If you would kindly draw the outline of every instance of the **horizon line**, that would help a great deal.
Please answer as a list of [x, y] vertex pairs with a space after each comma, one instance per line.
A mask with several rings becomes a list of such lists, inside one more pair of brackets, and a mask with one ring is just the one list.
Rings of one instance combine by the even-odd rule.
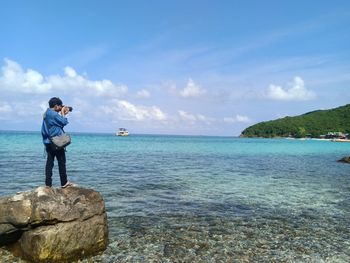
[[[232, 137], [239, 138], [239, 135], [212, 135], [188, 134], [166, 134], [148, 133], [133, 133], [129, 136], [137, 135], [162, 136], [177, 136], [192, 137], [190, 136], [199, 137]], [[71, 131], [66, 133], [75, 134], [91, 134], [110, 135], [115, 135], [116, 137], [115, 133], [111, 132], [107, 132], [89, 131]], [[41, 132], [37, 130], [8, 130], [0, 129], [0, 133], [4, 132], [8, 132], [27, 133], [38, 133], [40, 134]]]

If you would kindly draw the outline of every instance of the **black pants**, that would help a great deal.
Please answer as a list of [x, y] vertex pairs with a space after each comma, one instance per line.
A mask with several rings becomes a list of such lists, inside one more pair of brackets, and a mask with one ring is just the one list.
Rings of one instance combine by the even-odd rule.
[[56, 157], [58, 164], [61, 186], [64, 186], [67, 182], [66, 166], [66, 162], [65, 149], [57, 150], [58, 151], [53, 150], [49, 145], [46, 148], [47, 156], [47, 160], [45, 169], [46, 181], [45, 179], [46, 186], [52, 186], [52, 176], [53, 172], [52, 172], [54, 165], [54, 158]]

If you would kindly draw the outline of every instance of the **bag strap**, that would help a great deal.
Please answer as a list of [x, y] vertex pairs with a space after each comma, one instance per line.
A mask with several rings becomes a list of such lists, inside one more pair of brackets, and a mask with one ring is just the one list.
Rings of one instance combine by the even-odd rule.
[[[50, 128], [53, 126], [49, 125], [47, 118], [47, 114], [48, 108], [43, 117], [43, 119], [46, 125], [49, 132], [50, 132]], [[63, 126], [62, 129], [63, 133], [65, 133], [64, 128], [63, 130]]]
[[50, 130], [51, 127], [53, 127], [49, 125], [47, 119], [47, 111], [49, 110], [47, 110], [44, 115], [43, 118], [44, 121], [46, 125], [48, 130]]

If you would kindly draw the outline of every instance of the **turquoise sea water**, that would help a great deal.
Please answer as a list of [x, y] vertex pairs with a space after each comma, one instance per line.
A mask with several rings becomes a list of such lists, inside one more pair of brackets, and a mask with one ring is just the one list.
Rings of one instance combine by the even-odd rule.
[[[248, 139], [228, 137], [208, 137], [132, 135], [128, 137], [118, 137], [108, 134], [72, 134], [73, 143], [67, 149], [67, 168], [69, 179], [83, 187], [92, 188], [100, 192], [105, 199], [109, 223], [110, 246], [102, 255], [94, 257], [92, 262], [221, 262], [350, 262], [350, 165], [336, 162], [340, 158], [350, 155], [350, 143], [335, 143], [327, 141], [272, 139]], [[19, 191], [29, 190], [44, 184], [44, 171], [45, 159], [40, 133], [0, 132], [0, 196], [14, 194]], [[59, 178], [56, 163], [53, 181], [54, 185], [59, 186]]]

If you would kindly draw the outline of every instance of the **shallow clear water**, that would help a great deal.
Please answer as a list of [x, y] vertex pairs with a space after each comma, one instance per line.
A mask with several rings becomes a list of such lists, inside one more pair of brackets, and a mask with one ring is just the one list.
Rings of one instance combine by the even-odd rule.
[[[101, 193], [105, 199], [109, 222], [110, 244], [106, 252], [86, 262], [150, 262], [204, 262], [350, 262], [350, 165], [335, 162], [342, 157], [350, 154], [350, 144], [325, 141], [272, 139], [249, 139], [225, 137], [156, 136], [146, 135], [135, 135], [124, 137], [96, 134], [72, 134], [73, 142], [67, 153], [67, 167], [69, 179], [83, 187], [93, 188]], [[43, 185], [45, 160], [40, 133], [0, 132], [0, 195], [9, 195]], [[57, 164], [54, 169], [54, 185], [59, 186]], [[0, 257], [6, 257], [2, 251]]]

